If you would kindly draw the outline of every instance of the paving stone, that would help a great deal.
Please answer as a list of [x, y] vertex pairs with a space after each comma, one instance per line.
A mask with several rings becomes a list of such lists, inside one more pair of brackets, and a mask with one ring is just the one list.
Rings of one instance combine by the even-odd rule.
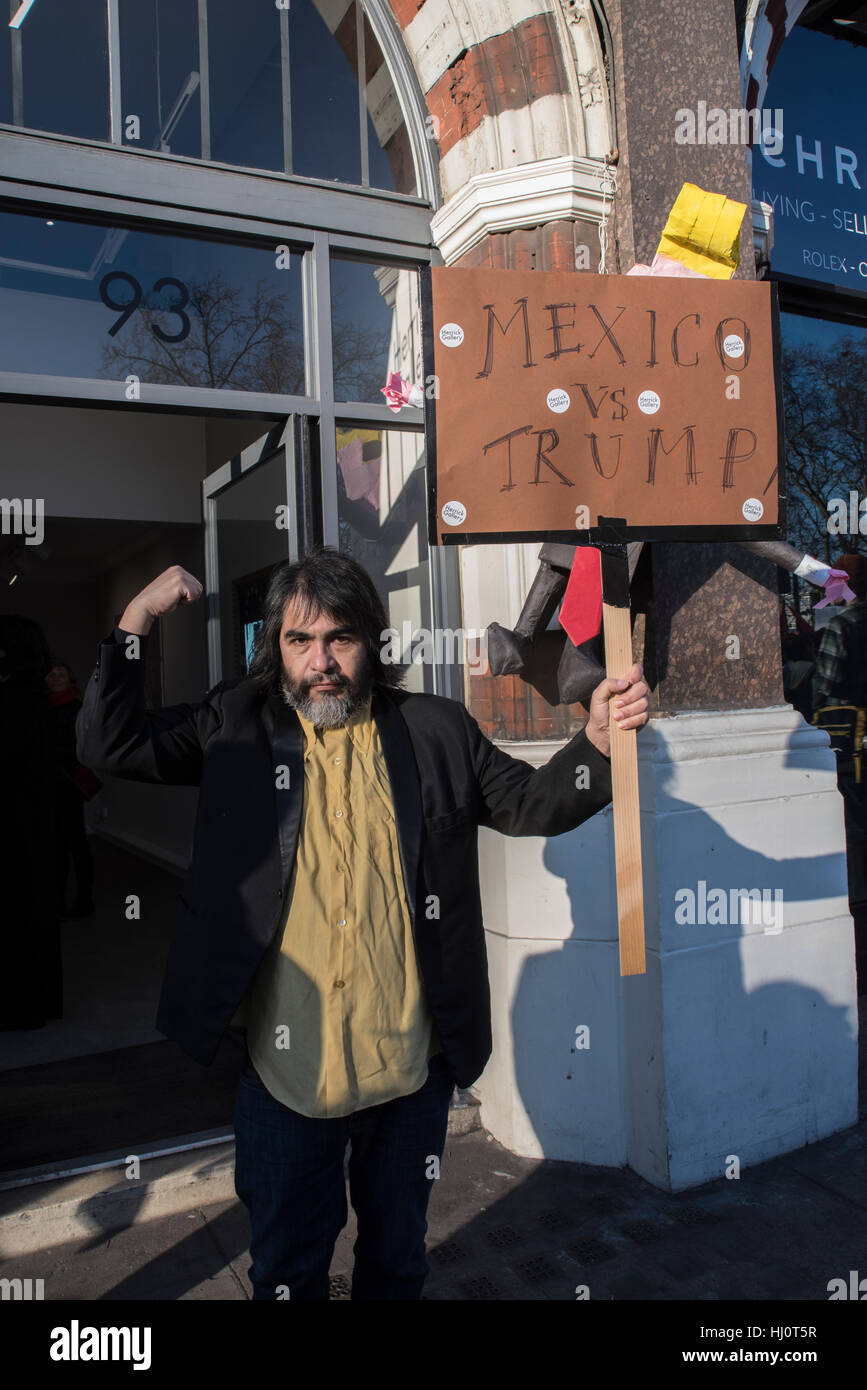
[[538, 1214], [536, 1220], [546, 1231], [555, 1234], [572, 1228], [578, 1224], [571, 1215], [560, 1210], [552, 1209]]
[[688, 1243], [667, 1242], [659, 1245], [653, 1251], [654, 1265], [660, 1267], [672, 1278], [679, 1281], [693, 1281], [715, 1266], [718, 1260], [718, 1253], [707, 1251], [698, 1240]]
[[646, 1299], [657, 1296], [660, 1291], [660, 1284], [639, 1271], [634, 1271], [613, 1279], [609, 1277], [606, 1281], [608, 1288], [616, 1299]]
[[830, 1152], [817, 1152], [825, 1147], [821, 1144], [811, 1145], [795, 1154], [786, 1157], [785, 1164], [800, 1179], [807, 1177], [816, 1181], [824, 1190], [829, 1191], [846, 1200], [867, 1209], [867, 1136], [862, 1131], [867, 1130], [867, 1125], [862, 1124], [856, 1132], [849, 1131], [848, 1137], [832, 1148]]
[[597, 1215], [604, 1215], [627, 1210], [628, 1204], [618, 1195], [611, 1193], [599, 1193], [587, 1199], [586, 1204], [587, 1211]]
[[752, 1230], [743, 1219], [709, 1227], [703, 1228], [702, 1239], [706, 1248], [716, 1251], [727, 1260], [734, 1262], [749, 1262], [766, 1254], [766, 1245], [761, 1234]]
[[479, 1272], [457, 1282], [457, 1286], [463, 1298], [470, 1300], [487, 1300], [500, 1298], [505, 1292], [503, 1284], [483, 1273]]
[[431, 1264], [441, 1267], [467, 1263], [469, 1259], [469, 1251], [463, 1246], [453, 1241], [448, 1241], [428, 1251], [428, 1259]]
[[732, 1265], [721, 1262], [694, 1283], [707, 1290], [709, 1296], [722, 1301], [735, 1301], [740, 1302], [752, 1300], [758, 1297], [749, 1281]]
[[566, 1248], [581, 1268], [589, 1268], [604, 1262], [615, 1259], [617, 1252], [609, 1243], [596, 1239], [589, 1239], [572, 1243]]
[[425, 1286], [425, 1292], [442, 1300], [457, 1301], [546, 1301], [550, 1294], [543, 1289], [534, 1287], [518, 1277], [500, 1255], [487, 1259], [474, 1261], [471, 1266], [452, 1269], [432, 1271]]
[[535, 1287], [541, 1287], [551, 1284], [561, 1278], [562, 1272], [547, 1255], [535, 1255], [530, 1258], [517, 1261], [513, 1259], [510, 1263], [510, 1268], [522, 1281]]
[[[738, 1182], [718, 1180], [680, 1195], [659, 1191], [630, 1171], [518, 1158], [480, 1131], [448, 1139], [440, 1180], [433, 1187], [428, 1216], [428, 1278], [423, 1296], [433, 1301], [575, 1301], [575, 1286], [588, 1285], [591, 1300], [827, 1300], [827, 1280], [857, 1268], [867, 1275], [867, 1184], [863, 1179], [867, 1141], [867, 1122], [858, 1128], [744, 1172]], [[0, 1277], [46, 1278], [46, 1298], [172, 1300], [249, 1299], [249, 1221], [239, 1202], [228, 1202], [140, 1224], [0, 1265]], [[350, 1291], [357, 1223], [353, 1210], [336, 1243], [331, 1269], [332, 1299], [347, 1300]]]
[[[100, 1233], [95, 1237], [0, 1262], [0, 1277], [44, 1278], [45, 1301], [213, 1301], [243, 1300], [249, 1296], [209, 1230], [208, 1208], [170, 1215], [128, 1227], [107, 1236]], [[219, 1222], [223, 1216], [219, 1210], [212, 1219]]]
[[618, 1229], [619, 1233], [638, 1244], [647, 1244], [654, 1243], [664, 1238], [667, 1234], [665, 1227], [658, 1223], [651, 1221], [640, 1220], [623, 1224]]
[[777, 1261], [772, 1263], [755, 1266], [750, 1271], [750, 1277], [761, 1290], [763, 1298], [780, 1299], [789, 1299], [813, 1285], [813, 1297], [828, 1297], [824, 1284], [821, 1293], [817, 1287], [818, 1280], [800, 1265], [784, 1261]]
[[690, 1228], [697, 1227], [703, 1227], [715, 1224], [724, 1219], [723, 1214], [690, 1203], [679, 1206], [666, 1208], [665, 1215], [681, 1226]]
[[528, 1238], [525, 1234], [516, 1231], [510, 1224], [493, 1228], [485, 1232], [486, 1239], [494, 1246], [498, 1248], [507, 1248], [517, 1245], [525, 1244]]

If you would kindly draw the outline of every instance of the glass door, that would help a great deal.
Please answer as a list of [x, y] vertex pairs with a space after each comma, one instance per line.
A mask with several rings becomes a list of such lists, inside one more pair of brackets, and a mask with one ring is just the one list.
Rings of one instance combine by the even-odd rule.
[[207, 629], [210, 685], [247, 675], [255, 637], [261, 625], [267, 584], [273, 567], [285, 559], [298, 559], [298, 521], [296, 498], [297, 417], [293, 414], [205, 478], [202, 485], [205, 530]]

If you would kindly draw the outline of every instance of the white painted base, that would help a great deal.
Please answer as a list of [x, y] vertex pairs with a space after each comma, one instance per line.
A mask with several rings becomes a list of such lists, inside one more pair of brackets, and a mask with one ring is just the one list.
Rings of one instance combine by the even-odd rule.
[[[494, 1055], [473, 1090], [482, 1100], [482, 1125], [518, 1154], [614, 1166], [628, 1165], [658, 1187], [678, 1192], [725, 1174], [819, 1139], [857, 1122], [857, 1024], [853, 928], [847, 900], [843, 809], [828, 739], [786, 705], [760, 710], [688, 713], [652, 721], [638, 738], [648, 971], [640, 977], [619, 976], [611, 806], [573, 832], [548, 839], [510, 839], [482, 830], [480, 856], [493, 1008]], [[700, 899], [716, 887], [726, 891], [726, 916], [731, 915], [730, 889], [766, 889], [766, 920], [680, 923], [688, 888]], [[509, 745], [507, 750], [529, 762], [548, 761], [551, 744]]]

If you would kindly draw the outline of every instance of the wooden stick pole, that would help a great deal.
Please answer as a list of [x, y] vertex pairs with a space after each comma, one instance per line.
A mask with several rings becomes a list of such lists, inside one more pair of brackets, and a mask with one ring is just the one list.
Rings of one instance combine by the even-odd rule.
[[[646, 973], [642, 871], [636, 730], [621, 730], [613, 716], [615, 695], [612, 699], [610, 725], [613, 810], [621, 976]], [[607, 677], [623, 678], [633, 665], [629, 599], [629, 581], [626, 549], [622, 546], [601, 547], [603, 618]]]

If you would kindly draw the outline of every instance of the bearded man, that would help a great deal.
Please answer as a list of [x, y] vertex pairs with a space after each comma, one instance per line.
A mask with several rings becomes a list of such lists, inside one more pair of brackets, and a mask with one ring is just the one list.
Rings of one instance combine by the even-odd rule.
[[114, 634], [103, 643], [79, 720], [78, 756], [86, 765], [136, 780], [200, 786], [192, 860], [182, 893], [156, 1025], [202, 1065], [209, 1065], [229, 1027], [244, 1032], [245, 1055], [236, 1108], [236, 1191], [250, 1212], [254, 1299], [328, 1299], [331, 1252], [348, 1215], [343, 1161], [349, 1143], [349, 1195], [358, 1218], [352, 1298], [419, 1300], [428, 1269], [424, 1240], [434, 1158], [442, 1159], [451, 1091], [476, 1081], [492, 1052], [490, 1002], [477, 851], [478, 825], [512, 836], [559, 835], [581, 824], [611, 801], [609, 703], [624, 730], [647, 722], [647, 689], [639, 666], [595, 688], [585, 729], [538, 769], [494, 747], [461, 703], [436, 695], [405, 692], [401, 670], [381, 657], [389, 620], [372, 581], [357, 561], [321, 545], [274, 568], [249, 675], [211, 690], [203, 701], [147, 712], [144, 701], [144, 647], [153, 620], [201, 597], [202, 584], [175, 565], [130, 601]]

